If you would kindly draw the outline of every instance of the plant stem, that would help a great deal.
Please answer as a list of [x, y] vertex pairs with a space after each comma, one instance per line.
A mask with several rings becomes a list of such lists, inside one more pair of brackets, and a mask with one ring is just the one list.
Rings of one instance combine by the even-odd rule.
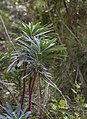
[[33, 79], [32, 81], [32, 77], [30, 77], [29, 88], [29, 98], [28, 107], [28, 111], [31, 111], [31, 102], [32, 90], [31, 90]]
[[37, 73], [37, 77], [38, 85], [38, 106], [37, 115], [37, 119], [41, 119], [42, 111], [42, 106], [41, 93], [41, 82], [39, 73]]
[[26, 74], [26, 66], [27, 66], [25, 62], [24, 65], [24, 71], [23, 78], [24, 76], [23, 83], [23, 91], [21, 99], [21, 109], [23, 109], [23, 105], [26, 92], [26, 76], [25, 78]]
[[29, 88], [29, 100], [28, 107], [28, 111], [31, 111], [31, 102], [32, 104], [31, 99], [33, 90], [35, 82], [36, 76], [35, 74], [33, 78], [31, 75], [30, 79]]

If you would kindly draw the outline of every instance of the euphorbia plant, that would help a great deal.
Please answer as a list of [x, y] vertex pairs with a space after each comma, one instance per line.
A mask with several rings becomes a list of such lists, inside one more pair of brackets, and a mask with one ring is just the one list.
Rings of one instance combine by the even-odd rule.
[[[11, 67], [16, 63], [17, 66], [21, 66], [23, 64], [26, 64], [26, 66], [24, 65], [24, 75], [23, 80], [24, 85], [23, 90], [22, 105], [23, 105], [24, 96], [25, 96], [26, 81], [26, 77], [29, 76], [30, 76], [29, 87], [29, 97], [28, 106], [28, 110], [31, 111], [31, 100], [33, 89], [36, 80], [38, 85], [38, 119], [41, 117], [42, 108], [41, 105], [42, 105], [41, 98], [41, 77], [45, 77], [45, 79], [48, 79], [50, 77], [47, 66], [46, 65], [49, 60], [53, 59], [57, 59], [61, 58], [62, 55], [59, 54], [59, 50], [64, 50], [65, 48], [64, 46], [58, 45], [57, 46], [56, 39], [57, 38], [50, 38], [48, 34], [49, 33], [51, 32], [53, 28], [52, 29], [51, 25], [45, 26], [41, 26], [40, 23], [38, 23], [35, 25], [34, 25], [31, 23], [28, 24], [30, 25], [26, 24], [22, 24], [22, 26], [19, 26], [20, 30], [24, 33], [23, 34], [22, 36], [17, 38], [17, 43], [19, 47], [17, 51], [14, 53], [12, 58], [13, 60], [12, 64], [9, 66]], [[20, 61], [17, 63], [18, 59]]]
[[25, 119], [30, 115], [31, 117], [31, 112], [27, 111], [26, 107], [24, 110], [21, 110], [21, 106], [22, 105], [18, 104], [16, 109], [14, 110], [12, 107], [9, 103], [6, 103], [6, 107], [0, 105], [0, 109], [1, 107], [4, 111], [3, 114], [0, 115], [0, 119]]

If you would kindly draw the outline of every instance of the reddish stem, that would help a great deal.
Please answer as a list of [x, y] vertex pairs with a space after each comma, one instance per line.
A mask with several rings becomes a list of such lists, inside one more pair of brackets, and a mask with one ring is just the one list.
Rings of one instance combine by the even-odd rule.
[[31, 101], [32, 89], [31, 90], [33, 79], [32, 81], [32, 77], [30, 77], [29, 90], [29, 102], [28, 107], [28, 111], [31, 111]]
[[25, 62], [24, 65], [24, 71], [23, 78], [24, 76], [23, 83], [23, 91], [21, 99], [21, 109], [23, 109], [24, 98], [26, 93], [26, 76], [25, 78], [26, 74], [26, 66], [27, 66]]
[[31, 100], [33, 89], [36, 77], [34, 75], [34, 78], [30, 77], [29, 90], [29, 100], [28, 107], [28, 111], [31, 111], [31, 104], [32, 104]]

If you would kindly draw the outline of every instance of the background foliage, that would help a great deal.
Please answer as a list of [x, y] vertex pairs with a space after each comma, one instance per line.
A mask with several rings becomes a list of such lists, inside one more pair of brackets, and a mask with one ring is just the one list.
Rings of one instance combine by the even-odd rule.
[[[19, 95], [21, 91], [20, 85], [22, 85], [20, 79], [21, 79], [22, 71], [21, 72], [18, 68], [15, 72], [11, 72], [7, 73], [7, 69], [10, 64], [9, 60], [11, 56], [10, 55], [13, 49], [14, 49], [12, 45], [11, 40], [12, 40], [14, 46], [16, 45], [15, 40], [20, 33], [21, 35], [21, 33], [18, 29], [14, 27], [16, 22], [17, 23], [21, 21], [27, 23], [32, 21], [34, 23], [41, 22], [42, 25], [52, 23], [55, 28], [54, 27], [55, 32], [54, 37], [56, 33], [56, 35], [58, 44], [65, 44], [66, 48], [67, 48], [63, 53], [66, 57], [62, 60], [53, 60], [52, 65], [50, 70], [54, 78], [53, 81], [59, 88], [63, 93], [68, 101], [69, 105], [71, 105], [70, 109], [73, 110], [75, 105], [71, 103], [74, 102], [77, 104], [75, 96], [76, 97], [81, 98], [82, 97], [81, 101], [82, 100], [84, 99], [84, 103], [86, 103], [87, 101], [87, 67], [86, 69], [87, 61], [87, 0], [14, 0], [1, 0], [0, 3], [0, 103], [3, 103], [5, 106], [5, 102], [9, 100], [13, 105], [13, 100], [15, 97], [15, 102], [14, 107], [16, 103], [16, 100], [20, 100], [20, 96]], [[60, 95], [57, 91], [57, 90], [52, 88], [47, 86], [43, 82], [43, 95], [48, 95], [47, 99], [51, 101], [49, 103], [48, 106], [48, 110], [45, 110], [46, 114], [45, 112], [46, 117], [45, 118], [50, 116], [52, 119], [55, 115], [55, 119], [58, 117], [58, 113], [59, 114], [59, 119], [64, 118], [60, 116], [62, 112], [65, 117], [66, 115], [66, 111], [65, 112], [61, 111], [58, 112], [54, 111], [60, 109], [58, 101], [62, 99]], [[76, 87], [73, 85], [77, 82], [77, 83], [80, 87], [80, 93], [78, 92], [75, 94]], [[79, 116], [73, 114], [73, 111], [70, 111], [72, 115], [71, 119], [76, 118], [75, 115], [79, 119]], [[79, 107], [78, 106], [76, 111], [78, 115], [80, 114]], [[65, 101], [63, 107], [66, 110], [66, 105]], [[34, 103], [36, 100], [36, 94], [34, 94], [35, 100], [34, 98]], [[49, 89], [49, 95], [45, 94]], [[81, 106], [82, 110], [85, 110], [82, 105], [81, 103]], [[72, 90], [72, 89], [74, 89], [74, 94]], [[50, 112], [48, 112], [48, 111], [50, 107]], [[44, 91], [44, 87], [46, 87], [45, 89]], [[78, 93], [79, 93], [79, 97], [78, 97]], [[1, 90], [4, 89], [3, 91]], [[60, 104], [61, 106], [61, 101]]]

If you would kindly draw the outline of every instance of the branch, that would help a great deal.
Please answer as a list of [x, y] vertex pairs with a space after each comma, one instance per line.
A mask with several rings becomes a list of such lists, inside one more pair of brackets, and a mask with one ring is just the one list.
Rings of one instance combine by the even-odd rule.
[[9, 35], [6, 27], [3, 19], [1, 15], [0, 14], [0, 18], [2, 23], [7, 36], [10, 42], [13, 47], [13, 48], [16, 52], [16, 49]]
[[[56, 84], [51, 81], [48, 77], [47, 80], [44, 81], [47, 82], [51, 86], [54, 87], [55, 89], [57, 89], [58, 92], [60, 93], [64, 100], [66, 100], [66, 103], [67, 101], [64, 95], [61, 90], [56, 86]], [[47, 80], [48, 80], [48, 81]]]
[[63, 0], [64, 5], [68, 16], [69, 16], [69, 13], [66, 2], [67, 1]]
[[77, 41], [81, 46], [82, 46], [82, 45], [78, 38], [67, 25], [61, 20], [62, 23], [67, 29], [71, 34]]

